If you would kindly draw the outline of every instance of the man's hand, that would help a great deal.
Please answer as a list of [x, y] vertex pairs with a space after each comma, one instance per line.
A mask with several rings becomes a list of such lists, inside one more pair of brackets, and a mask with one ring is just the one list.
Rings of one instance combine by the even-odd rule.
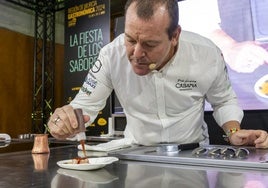
[[[73, 107], [69, 105], [66, 105], [60, 108], [57, 108], [51, 116], [48, 122], [48, 125], [51, 135], [57, 139], [66, 139], [66, 138], [74, 136], [77, 132], [78, 127], [78, 123]], [[89, 117], [89, 116], [84, 115], [84, 122], [88, 122], [90, 118]]]
[[232, 145], [245, 145], [254, 146], [257, 148], [268, 148], [268, 134], [266, 131], [262, 130], [248, 130], [242, 129], [230, 135], [229, 140]]

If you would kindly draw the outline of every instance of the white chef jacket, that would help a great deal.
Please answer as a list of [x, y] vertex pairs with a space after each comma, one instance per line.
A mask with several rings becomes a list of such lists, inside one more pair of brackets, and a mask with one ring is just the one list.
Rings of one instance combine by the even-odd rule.
[[209, 40], [199, 35], [190, 32], [182, 31], [179, 40], [178, 50], [172, 59], [159, 71], [153, 71], [147, 75], [141, 76], [134, 73], [127, 56], [124, 44], [124, 34], [122, 34], [100, 51], [98, 59], [95, 64], [90, 70], [79, 92], [71, 103], [75, 107], [82, 108], [91, 118], [91, 122], [95, 119], [98, 113], [105, 105], [106, 101], [113, 89], [115, 92], [124, 110], [127, 120], [126, 128], [123, 135], [137, 144], [149, 145], [162, 142], [184, 143], [195, 142], [204, 142], [208, 143], [208, 135], [207, 126], [204, 120], [204, 108], [205, 98], [211, 104], [214, 110], [214, 116], [218, 124], [223, 125], [226, 121], [234, 120], [241, 122], [243, 116], [243, 112], [238, 106], [236, 96], [232, 89], [226, 70], [225, 62], [220, 50]]

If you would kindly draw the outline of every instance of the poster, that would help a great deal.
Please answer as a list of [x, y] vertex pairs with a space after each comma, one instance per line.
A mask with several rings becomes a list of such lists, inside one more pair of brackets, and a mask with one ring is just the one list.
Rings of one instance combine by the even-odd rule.
[[[67, 104], [73, 99], [78, 92], [89, 70], [94, 64], [102, 47], [110, 42], [110, 0], [76, 0], [74, 1], [68, 1], [66, 5], [65, 14], [65, 35], [64, 80], [64, 102]], [[106, 107], [101, 111], [96, 119], [88, 128], [87, 135], [93, 136], [97, 136], [101, 134], [106, 134], [108, 131], [108, 118], [110, 115], [110, 107], [108, 101]]]

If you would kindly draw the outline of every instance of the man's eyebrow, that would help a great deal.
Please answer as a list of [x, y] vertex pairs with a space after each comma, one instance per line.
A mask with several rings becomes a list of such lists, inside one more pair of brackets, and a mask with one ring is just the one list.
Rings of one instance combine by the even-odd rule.
[[129, 34], [125, 33], [125, 34], [128, 38], [132, 38]]
[[[157, 40], [145, 40], [142, 42], [149, 43], [153, 43], [157, 44], [161, 42]], [[129, 35], [130, 34], [125, 33], [126, 37], [127, 37], [131, 39], [135, 39]]]

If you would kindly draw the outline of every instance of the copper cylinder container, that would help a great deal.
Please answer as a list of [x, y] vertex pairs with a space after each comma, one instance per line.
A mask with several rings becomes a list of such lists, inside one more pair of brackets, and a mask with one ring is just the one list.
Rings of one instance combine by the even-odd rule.
[[36, 134], [34, 137], [34, 144], [32, 149], [32, 153], [36, 154], [49, 153], [50, 153], [50, 151], [48, 141], [48, 135], [46, 134]]

